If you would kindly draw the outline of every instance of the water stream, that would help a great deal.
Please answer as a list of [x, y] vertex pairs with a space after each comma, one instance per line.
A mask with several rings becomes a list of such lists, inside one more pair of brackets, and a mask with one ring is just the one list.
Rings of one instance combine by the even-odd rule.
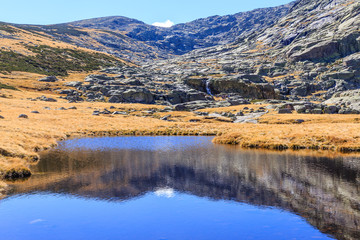
[[206, 90], [207, 94], [211, 95], [209, 96], [213, 96], [213, 95], [210, 88], [210, 79], [206, 80]]

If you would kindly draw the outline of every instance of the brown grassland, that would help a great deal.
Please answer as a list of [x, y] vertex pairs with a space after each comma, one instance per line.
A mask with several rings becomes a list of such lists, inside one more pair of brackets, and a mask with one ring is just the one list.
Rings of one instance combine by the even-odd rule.
[[[61, 99], [54, 89], [65, 88], [63, 83], [76, 80], [81, 81], [88, 73], [72, 73], [62, 81], [54, 83], [43, 83], [36, 81], [42, 75], [27, 73], [15, 72], [8, 75], [0, 75], [0, 83], [10, 85], [19, 90], [0, 89], [0, 115], [5, 118], [0, 120], [0, 171], [2, 179], [7, 176], [26, 175], [30, 165], [38, 162], [38, 152], [51, 147], [56, 146], [57, 142], [70, 137], [102, 136], [137, 135], [215, 135], [214, 143], [229, 144], [237, 144], [245, 148], [274, 149], [305, 149], [328, 150], [332, 152], [360, 152], [360, 115], [321, 115], [287, 114], [281, 115], [271, 111], [259, 119], [259, 124], [234, 124], [225, 118], [221, 119], [199, 116], [190, 112], [156, 112], [150, 115], [146, 110], [163, 108], [165, 106], [133, 104], [114, 104], [97, 102], [71, 103]], [[109, 109], [113, 105], [116, 111], [125, 111], [131, 113], [128, 115], [105, 115], [95, 116], [91, 114], [95, 110]], [[241, 105], [226, 108], [201, 110], [211, 112], [236, 112], [243, 109], [246, 105]], [[30, 101], [43, 95], [58, 99], [58, 102]], [[170, 121], [164, 121], [159, 118], [171, 114]], [[74, 106], [78, 109], [70, 110], [58, 110], [62, 107], [67, 108]], [[249, 107], [255, 109], [265, 105], [253, 104]], [[27, 119], [17, 118], [21, 114], [29, 115]], [[304, 119], [303, 123], [297, 124], [295, 119]], [[7, 185], [0, 182], [0, 189]], [[30, 113], [36, 110], [40, 113]], [[51, 109], [46, 111], [45, 106]]]

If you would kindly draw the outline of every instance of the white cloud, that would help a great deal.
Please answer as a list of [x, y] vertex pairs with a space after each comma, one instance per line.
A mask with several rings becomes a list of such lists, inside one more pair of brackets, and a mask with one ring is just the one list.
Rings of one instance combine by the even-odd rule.
[[40, 219], [36, 219], [34, 220], [29, 222], [29, 224], [35, 224], [40, 222], [44, 222], [46, 220]]
[[175, 195], [174, 189], [170, 188], [161, 188], [155, 191], [156, 196], [161, 197], [169, 198], [173, 198]]
[[166, 20], [165, 22], [156, 22], [152, 24], [153, 26], [162, 27], [168, 28], [173, 26], [174, 24], [175, 23], [170, 20]]

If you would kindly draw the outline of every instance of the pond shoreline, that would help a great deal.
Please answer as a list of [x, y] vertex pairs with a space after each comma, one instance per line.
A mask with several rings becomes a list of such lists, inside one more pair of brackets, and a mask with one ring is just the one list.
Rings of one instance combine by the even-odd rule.
[[[180, 129], [175, 130], [173, 129], [168, 129], [159, 131], [139, 130], [134, 129], [129, 131], [96, 131], [67, 133], [65, 138], [56, 139], [56, 142], [42, 148], [41, 152], [57, 146], [58, 142], [70, 139], [94, 137], [107, 137], [130, 136], [215, 136], [213, 143], [220, 144], [237, 145], [244, 149], [249, 149], [270, 150], [276, 152], [286, 150], [303, 151], [307, 151], [309, 150], [326, 153], [333, 153], [347, 154], [360, 152], [360, 146], [347, 147], [347, 146], [330, 147], [326, 146], [321, 146], [322, 142], [314, 143], [309, 144], [305, 142], [302, 144], [294, 144], [291, 142], [275, 143], [269, 143], [262, 141], [241, 141], [241, 134], [232, 133], [224, 134], [217, 134], [213, 132], [205, 133], [195, 133]], [[20, 179], [29, 177], [31, 174], [27, 164], [21, 165], [21, 164], [6, 171], [1, 175], [8, 177], [3, 177], [3, 179]], [[38, 154], [40, 151], [35, 151], [35, 153], [28, 156], [23, 156], [22, 159], [24, 159], [32, 165], [41, 160]], [[20, 155], [6, 156], [5, 157], [15, 158], [20, 157]], [[247, 136], [251, 138], [255, 136]]]
[[[115, 110], [127, 112], [127, 115], [109, 115], [93, 116], [94, 110], [111, 108], [114, 104], [97, 102], [89, 103], [69, 103], [60, 99], [56, 102], [30, 101], [44, 93], [21, 91], [2, 90], [5, 96], [0, 103], [1, 115], [5, 117], [0, 122], [0, 176], [0, 180], [6, 176], [11, 179], [29, 177], [29, 167], [39, 161], [39, 152], [56, 146], [59, 141], [77, 137], [122, 136], [215, 136], [214, 143], [238, 145], [244, 148], [267, 149], [271, 150], [302, 149], [309, 149], [327, 151], [331, 153], [360, 152], [360, 121], [358, 115], [329, 115], [281, 114], [271, 111], [258, 119], [258, 124], [250, 124], [234, 123], [215, 118], [209, 118], [197, 115], [192, 112], [169, 111], [162, 111], [166, 106], [134, 104], [116, 104]], [[259, 104], [252, 104], [247, 106], [242, 105], [216, 109], [206, 109], [200, 110], [211, 113], [224, 111], [231, 112], [241, 111], [245, 107], [256, 109], [264, 106]], [[304, 118], [303, 124], [294, 123], [294, 119]], [[27, 119], [19, 118], [21, 113], [29, 114]], [[171, 121], [160, 119], [171, 114]], [[47, 95], [56, 99], [58, 95]], [[39, 113], [28, 113], [32, 111]], [[153, 113], [149, 115], [149, 111]]]
[[328, 149], [315, 146], [294, 148], [296, 147], [287, 147], [287, 145], [264, 145], [255, 142], [251, 144], [245, 145], [235, 139], [233, 134], [222, 134], [217, 136], [217, 134], [211, 132], [207, 133], [195, 134], [180, 130], [169, 132], [168, 130], [164, 131], [156, 131], [152, 132], [148, 131], [133, 130], [129, 131], [96, 131], [68, 133], [65, 137], [57, 140], [55, 144], [50, 145], [37, 152], [35, 160], [28, 161], [24, 161], [24, 163], [8, 169], [5, 173], [8, 177], [2, 177], [3, 181], [0, 180], [0, 199], [6, 195], [8, 190], [8, 186], [5, 182], [9, 180], [12, 181], [24, 179], [31, 177], [32, 173], [29, 166], [36, 164], [41, 160], [39, 154], [44, 151], [57, 147], [60, 142], [70, 140], [86, 138], [107, 137], [127, 137], [131, 136], [135, 137], [146, 136], [152, 137], [171, 136], [214, 136], [212, 143], [233, 146], [237, 146], [243, 149], [271, 152], [275, 154], [284, 153], [291, 153], [304, 155], [308, 156], [313, 155], [318, 155], [327, 157], [347, 156], [354, 154], [356, 156], [360, 156], [358, 148], [353, 151], [345, 151], [341, 148], [334, 148]]
[[[284, 151], [302, 152], [309, 155], [312, 152], [323, 154], [343, 154], [347, 155], [352, 154], [356, 154], [360, 152], [360, 147], [344, 147], [342, 146], [329, 148], [325, 146], [317, 145], [296, 145], [291, 143], [273, 144], [264, 143], [263, 141], [243, 142], [235, 137], [241, 138], [241, 135], [231, 134], [222, 134], [218, 135], [215, 133], [191, 133], [180, 129], [177, 131], [171, 131], [167, 130], [163, 131], [143, 131], [139, 130], [123, 131], [92, 131], [79, 133], [79, 132], [71, 134], [67, 133], [65, 138], [57, 139], [56, 143], [45, 147], [40, 151], [36, 151], [36, 155], [25, 156], [25, 159], [30, 159], [30, 165], [37, 164], [40, 160], [38, 153], [58, 146], [59, 142], [73, 139], [99, 137], [106, 137], [135, 136], [133, 137], [142, 136], [214, 136], [213, 143], [218, 144], [233, 145], [238, 146], [244, 149], [251, 149], [272, 151], [276, 153]], [[12, 180], [17, 179], [26, 178], [31, 176], [31, 172], [28, 166], [22, 166], [21, 165], [8, 169], [3, 175], [8, 176], [2, 178]], [[19, 156], [10, 156], [14, 158]]]

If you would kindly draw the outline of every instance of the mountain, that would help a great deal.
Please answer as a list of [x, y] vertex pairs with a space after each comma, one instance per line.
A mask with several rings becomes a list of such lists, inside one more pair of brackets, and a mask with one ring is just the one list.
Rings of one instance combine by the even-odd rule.
[[162, 28], [149, 25], [137, 20], [119, 16], [107, 17], [84, 20], [68, 23], [52, 25], [28, 25], [20, 24], [14, 26], [25, 30], [38, 32], [46, 34], [60, 41], [63, 41], [77, 46], [86, 48], [111, 54], [118, 57], [132, 61], [138, 64], [154, 60], [163, 59], [167, 59], [177, 55], [181, 55], [189, 52], [195, 49], [199, 49], [234, 42], [238, 37], [249, 35], [250, 33], [259, 31], [272, 25], [280, 18], [288, 12], [292, 4], [288, 4], [282, 6], [270, 8], [257, 9], [252, 11], [224, 16], [214, 16], [193, 21], [188, 23], [178, 24], [170, 28]]
[[[231, 44], [222, 45], [196, 50], [182, 56], [153, 64], [148, 68], [161, 69], [169, 73], [174, 72], [186, 74], [200, 75], [204, 78], [213, 78], [207, 86], [214, 92], [219, 92], [218, 86], [224, 87], [231, 75], [243, 74], [256, 75], [256, 79], [262, 79], [274, 86], [281, 95], [290, 100], [297, 100], [307, 97], [318, 101], [329, 98], [336, 93], [360, 88], [360, 33], [359, 29], [360, 23], [360, 2], [348, 0], [319, 0], [315, 1], [297, 0], [287, 14], [281, 18], [272, 26], [251, 34], [244, 35]], [[205, 89], [205, 85], [200, 81], [192, 80], [192, 85]], [[229, 76], [216, 79], [212, 76], [216, 72]], [[221, 80], [223, 84], [217, 83]]]
[[77, 27], [107, 30], [118, 32], [123, 32], [129, 37], [156, 47], [164, 51], [168, 54], [182, 55], [195, 49], [204, 48], [217, 45], [226, 44], [234, 41], [241, 36], [249, 34], [270, 26], [287, 13], [292, 4], [288, 4], [282, 6], [270, 8], [257, 9], [252, 11], [223, 16], [215, 16], [199, 19], [191, 22], [175, 25], [170, 28], [164, 28], [152, 26], [136, 20], [122, 17], [111, 17], [91, 19], [69, 23], [68, 25]]
[[[155, 27], [134, 19], [123, 17], [110, 17], [91, 19], [62, 24], [42, 26], [2, 24], [7, 39], [13, 38], [13, 29], [42, 37], [60, 44], [103, 52], [119, 58], [133, 61], [141, 67], [122, 66], [103, 70], [106, 74], [116, 74], [119, 76], [88, 76], [89, 84], [78, 88], [76, 93], [70, 91], [88, 101], [107, 99], [113, 102], [133, 102], [177, 105], [178, 109], [192, 110], [205, 107], [227, 106], [244, 103], [256, 99], [276, 99], [278, 103], [292, 103], [291, 108], [308, 113], [356, 113], [360, 112], [357, 102], [360, 96], [356, 90], [360, 88], [360, 2], [351, 0], [298, 0], [289, 4], [272, 8], [257, 9], [252, 11], [224, 16], [214, 16], [176, 25], [170, 28]], [[336, 105], [332, 110], [328, 110], [325, 104], [312, 104], [326, 101]], [[72, 102], [75, 96], [66, 96]], [[25, 44], [18, 40], [17, 47]], [[215, 101], [219, 96], [223, 101]]]
[[292, 7], [286, 15], [281, 18], [273, 25], [265, 29], [241, 36], [234, 43], [192, 52], [186, 57], [190, 58], [197, 57], [211, 58], [218, 54], [219, 58], [223, 55], [234, 55], [238, 54], [237, 59], [242, 59], [245, 57], [240, 54], [255, 56], [263, 56], [267, 55], [275, 60], [297, 62], [301, 61], [324, 62], [332, 62], [338, 59], [360, 51], [359, 42], [359, 30], [360, 6], [358, 1], [344, 0], [320, 0], [314, 1], [298, 0]]

